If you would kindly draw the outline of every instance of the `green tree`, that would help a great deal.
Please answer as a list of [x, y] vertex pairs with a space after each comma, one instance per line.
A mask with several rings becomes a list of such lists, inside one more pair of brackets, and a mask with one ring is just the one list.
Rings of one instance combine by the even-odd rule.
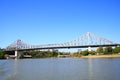
[[89, 51], [87, 50], [84, 51], [83, 50], [81, 54], [84, 56], [87, 56], [89, 53]]
[[113, 49], [113, 53], [119, 53], [120, 51], [120, 46], [117, 46]]
[[98, 53], [103, 53], [103, 47], [98, 47], [96, 51]]
[[4, 51], [0, 50], [0, 59], [4, 59]]
[[30, 55], [30, 51], [24, 51], [23, 54], [26, 55]]
[[105, 48], [104, 51], [105, 54], [111, 54], [113, 50], [111, 46], [109, 46]]
[[57, 57], [59, 53], [60, 55], [61, 53], [57, 52], [59, 51], [54, 50], [51, 52], [52, 56], [53, 57]]
[[89, 54], [94, 55], [96, 54], [96, 51], [92, 51], [94, 50], [90, 51], [89, 50]]

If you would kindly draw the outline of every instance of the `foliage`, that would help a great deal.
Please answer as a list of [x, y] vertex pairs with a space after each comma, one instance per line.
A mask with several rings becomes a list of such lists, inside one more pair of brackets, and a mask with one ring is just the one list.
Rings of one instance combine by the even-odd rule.
[[87, 56], [89, 53], [89, 51], [87, 50], [84, 51], [83, 50], [81, 54], [84, 56]]
[[103, 53], [103, 47], [98, 47], [96, 51], [98, 53]]
[[57, 57], [58, 56], [58, 52], [56, 51], [51, 52], [52, 56], [50, 57]]
[[74, 57], [81, 57], [81, 54], [79, 52], [73, 53], [72, 57], [73, 56]]
[[94, 55], [96, 54], [96, 52], [92, 50], [93, 51], [89, 51], [89, 54]]
[[57, 57], [58, 56], [58, 52], [56, 51], [51, 51], [47, 50], [49, 51], [28, 51], [23, 53], [24, 55], [27, 54], [25, 55], [30, 55], [34, 58], [42, 58], [53, 57]]
[[0, 50], [0, 59], [4, 59], [4, 51]]
[[24, 51], [23, 54], [26, 55], [30, 55], [30, 52], [28, 51]]
[[117, 46], [113, 49], [113, 53], [119, 53], [120, 51], [120, 46]]
[[113, 49], [111, 48], [113, 47], [109, 46], [104, 49], [104, 54], [112, 54]]

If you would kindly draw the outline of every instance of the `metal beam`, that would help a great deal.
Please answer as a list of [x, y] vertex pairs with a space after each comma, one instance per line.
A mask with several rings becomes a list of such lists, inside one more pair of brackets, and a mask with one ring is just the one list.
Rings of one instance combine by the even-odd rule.
[[[36, 48], [23, 49], [17, 49], [17, 51], [32, 50], [36, 50], [45, 49], [58, 49], [71, 48], [82, 48], [95, 47], [100, 47], [101, 46], [101, 47], [114, 46], [120, 45], [120, 44], [104, 44], [106, 45], [88, 45], [76, 46], [60, 46], [52, 47], [48, 47]], [[16, 51], [14, 50], [4, 50], [7, 51]]]

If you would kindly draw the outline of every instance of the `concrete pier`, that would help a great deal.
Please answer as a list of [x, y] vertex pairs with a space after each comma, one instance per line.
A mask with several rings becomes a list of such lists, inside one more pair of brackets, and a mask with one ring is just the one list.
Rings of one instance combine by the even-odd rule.
[[22, 51], [19, 51], [15, 50], [15, 59], [19, 59], [21, 57], [22, 53]]

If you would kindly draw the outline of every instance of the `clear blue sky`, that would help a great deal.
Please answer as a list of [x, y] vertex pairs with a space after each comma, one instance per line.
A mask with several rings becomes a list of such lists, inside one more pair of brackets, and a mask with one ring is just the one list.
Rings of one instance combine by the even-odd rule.
[[7, 46], [17, 39], [20, 39], [31, 44], [41, 44], [56, 43], [60, 43], [72, 40], [87, 32], [91, 32], [95, 34], [109, 39], [115, 42], [120, 43], [120, 35], [119, 37], [120, 31], [120, 0], [0, 0], [0, 47], [3, 48]]

